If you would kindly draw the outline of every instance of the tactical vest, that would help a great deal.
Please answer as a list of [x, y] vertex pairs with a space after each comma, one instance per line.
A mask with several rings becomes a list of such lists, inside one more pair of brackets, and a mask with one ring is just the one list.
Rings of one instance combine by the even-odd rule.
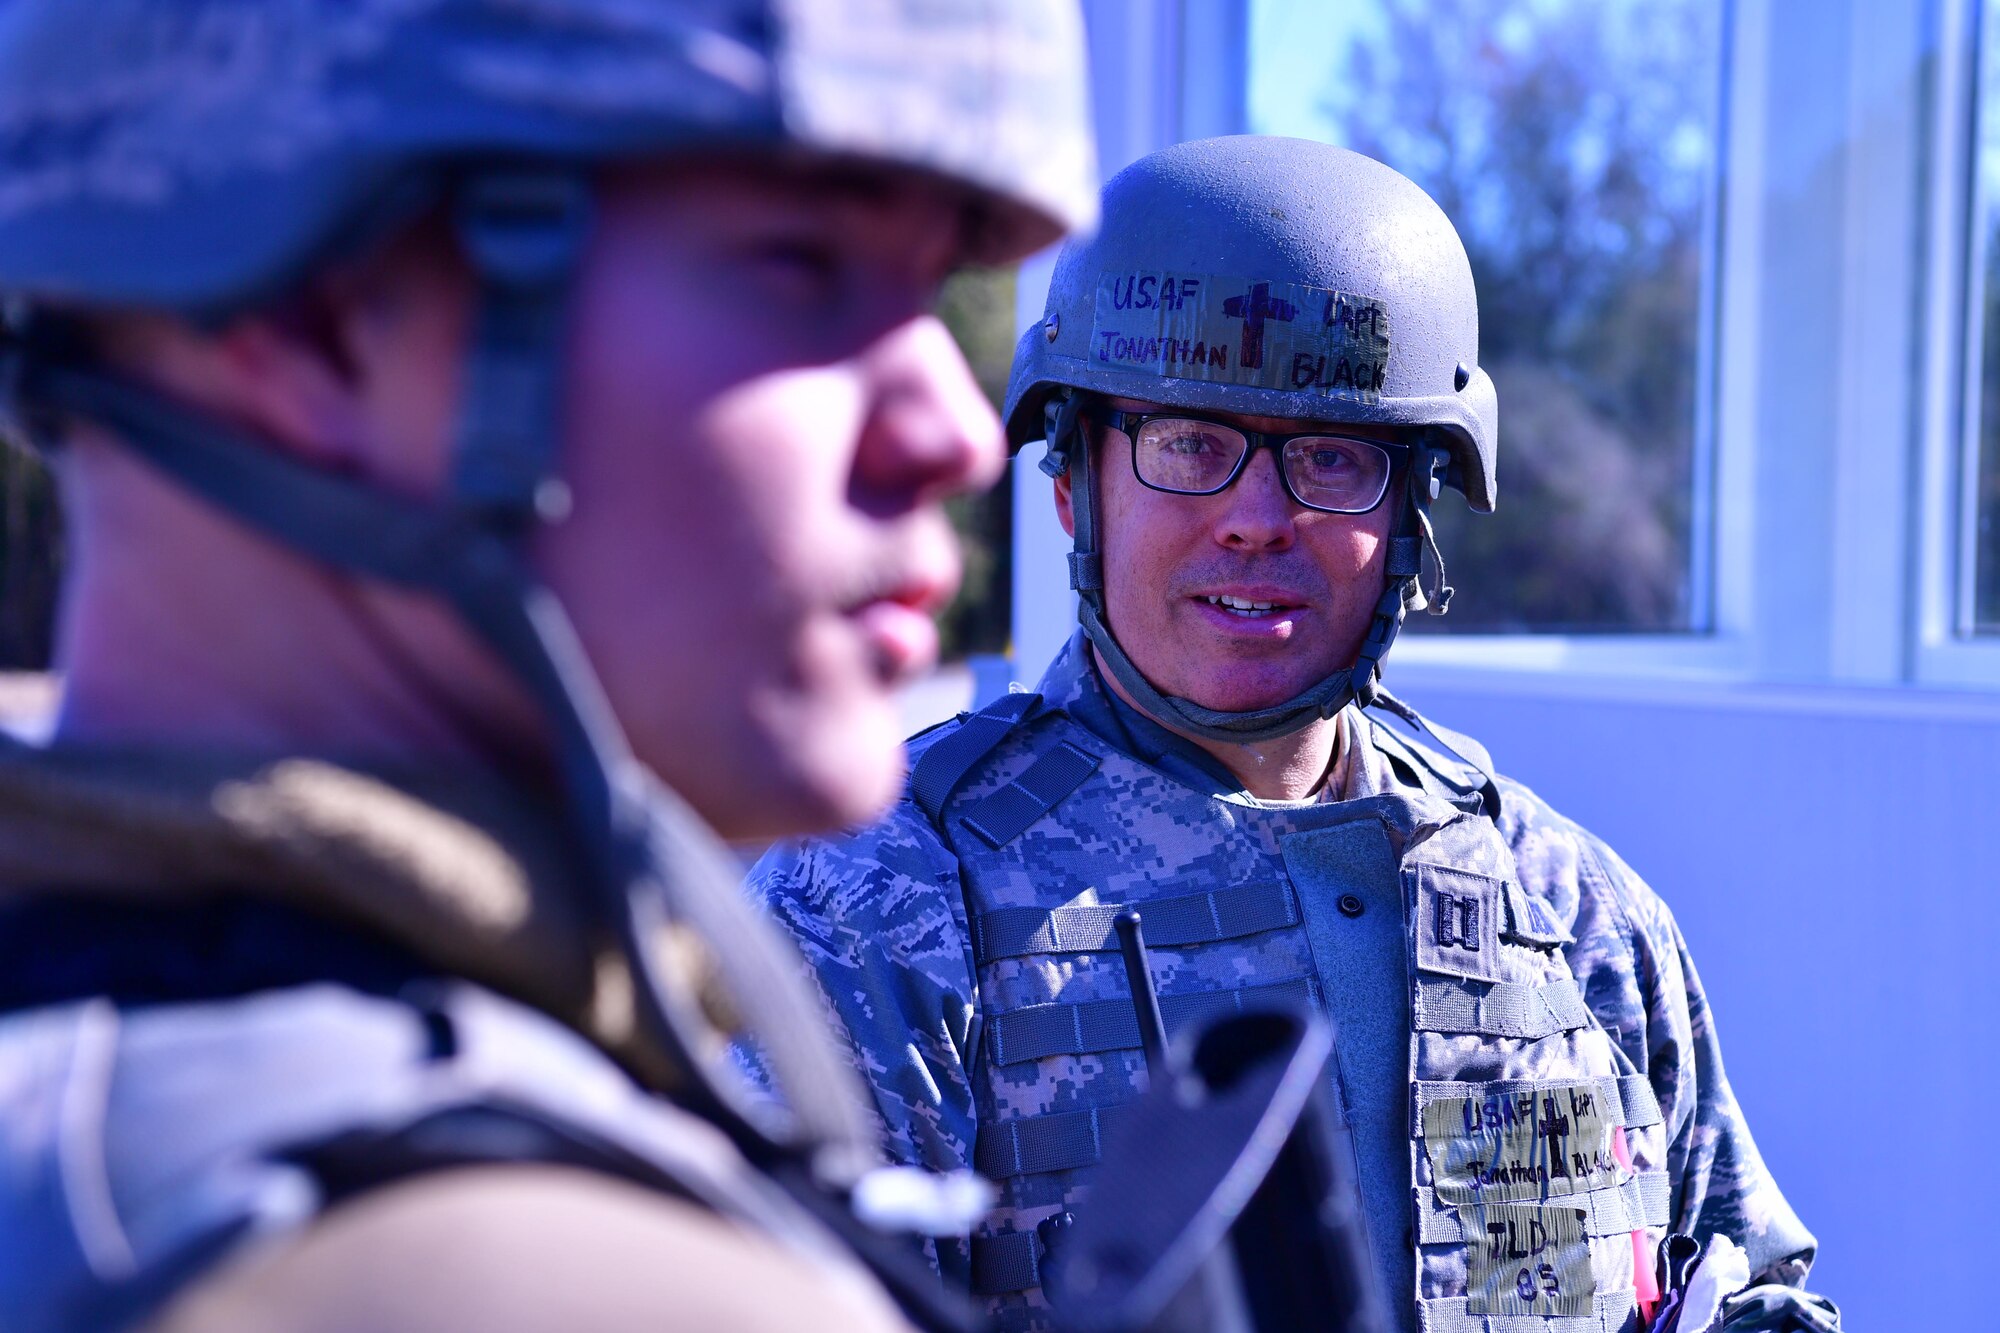
[[389, 998], [334, 984], [311, 984], [220, 1001], [127, 1008], [100, 997], [0, 1014], [0, 1283], [0, 1327], [12, 1333], [74, 1333], [130, 1327], [250, 1240], [301, 1228], [339, 1198], [422, 1171], [477, 1162], [537, 1161], [598, 1170], [696, 1202], [820, 1264], [835, 1282], [871, 1283], [828, 1232], [753, 1170], [714, 1127], [643, 1091], [601, 1051], [551, 1018], [468, 983], [444, 981]]
[[915, 795], [959, 860], [978, 994], [970, 1073], [978, 1120], [974, 1166], [1001, 1186], [1001, 1203], [969, 1247], [969, 1279], [1012, 1330], [1048, 1326], [1038, 1274], [1054, 1218], [1083, 1200], [1107, 1133], [1145, 1083], [1139, 1031], [1112, 921], [1123, 907], [1139, 906], [1169, 1033], [1215, 1015], [1267, 1005], [1315, 1005], [1336, 1025], [1336, 1090], [1351, 1137], [1370, 1239], [1387, 1304], [1401, 1329], [1443, 1333], [1622, 1333], [1636, 1326], [1635, 1255], [1650, 1268], [1670, 1208], [1659, 1111], [1650, 1087], [1591, 1014], [1561, 948], [1572, 939], [1544, 902], [1522, 887], [1509, 848], [1462, 770], [1374, 724], [1364, 725], [1380, 787], [1332, 804], [1272, 805], [1197, 791], [1109, 744], [1062, 712], [1040, 712], [1034, 695], [1012, 695], [935, 741], [912, 773]]

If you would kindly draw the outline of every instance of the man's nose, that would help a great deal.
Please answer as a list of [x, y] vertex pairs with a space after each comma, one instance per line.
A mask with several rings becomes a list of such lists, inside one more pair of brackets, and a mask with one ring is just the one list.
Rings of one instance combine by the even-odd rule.
[[928, 314], [912, 320], [881, 338], [863, 358], [872, 399], [858, 448], [855, 473], [858, 504], [872, 511], [895, 513], [928, 504], [966, 490], [990, 486], [999, 478], [1006, 455], [999, 421], [944, 325]]
[[1280, 550], [1289, 547], [1296, 540], [1295, 505], [1285, 488], [1272, 450], [1257, 448], [1237, 482], [1215, 498], [1221, 504], [1214, 517], [1213, 534], [1217, 543], [1235, 550], [1251, 551]]

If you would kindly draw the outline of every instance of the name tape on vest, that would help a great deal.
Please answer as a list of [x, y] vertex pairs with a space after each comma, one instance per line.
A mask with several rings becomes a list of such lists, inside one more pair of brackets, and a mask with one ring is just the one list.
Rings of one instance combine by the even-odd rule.
[[1576, 1082], [1492, 1092], [1484, 1096], [1440, 1098], [1422, 1108], [1422, 1131], [1437, 1197], [1450, 1204], [1545, 1198], [1617, 1185], [1619, 1168], [1612, 1150], [1612, 1131], [1618, 1123], [1618, 1108], [1606, 1106], [1595, 1083]]
[[1154, 375], [1375, 401], [1382, 391], [1390, 349], [1389, 311], [1377, 298], [1288, 282], [1193, 273], [1113, 271], [1100, 274], [1088, 358], [1093, 362], [1131, 367]]
[[1478, 1315], [1582, 1316], [1590, 1314], [1596, 1289], [1583, 1208], [1512, 1203], [1485, 1205], [1464, 1210], [1463, 1225], [1468, 1244], [1468, 1313]]

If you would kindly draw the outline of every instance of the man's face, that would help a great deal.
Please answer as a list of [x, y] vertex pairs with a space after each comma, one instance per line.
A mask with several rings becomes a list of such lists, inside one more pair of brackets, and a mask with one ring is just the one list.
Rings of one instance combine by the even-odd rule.
[[[1392, 480], [1389, 495], [1372, 511], [1358, 516], [1323, 512], [1299, 506], [1287, 495], [1270, 450], [1257, 450], [1235, 484], [1217, 495], [1195, 496], [1166, 493], [1142, 486], [1132, 470], [1130, 441], [1123, 432], [1093, 428], [1107, 616], [1120, 645], [1155, 688], [1212, 709], [1244, 712], [1283, 703], [1355, 660], [1384, 587], [1384, 564], [1401, 475]], [[1203, 413], [1252, 430], [1277, 433], [1312, 430], [1327, 423]], [[1272, 604], [1272, 610], [1242, 614], [1211, 600], [1224, 597]], [[1067, 479], [1057, 485], [1058, 512], [1066, 529], [1074, 530]], [[1340, 433], [1389, 441], [1394, 432], [1376, 426], [1342, 426]], [[1118, 398], [1112, 403], [1129, 412], [1172, 410]]]
[[958, 553], [939, 501], [997, 478], [1004, 454], [998, 423], [932, 308], [961, 242], [958, 200], [928, 185], [718, 166], [635, 172], [607, 180], [573, 312], [563, 470], [575, 499], [571, 517], [541, 536], [535, 558], [572, 618], [640, 757], [731, 837], [774, 836], [871, 818], [891, 800], [903, 772], [895, 688], [934, 663], [933, 613], [957, 586]]

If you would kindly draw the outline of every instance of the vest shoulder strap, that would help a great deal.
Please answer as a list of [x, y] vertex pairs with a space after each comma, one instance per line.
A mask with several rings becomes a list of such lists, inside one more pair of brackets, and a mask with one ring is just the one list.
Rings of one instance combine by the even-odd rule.
[[942, 813], [946, 804], [977, 766], [1015, 730], [1033, 716], [1042, 699], [1038, 694], [1008, 692], [976, 712], [959, 715], [958, 725], [931, 744], [913, 765], [910, 780], [912, 797], [933, 825], [942, 829]]

